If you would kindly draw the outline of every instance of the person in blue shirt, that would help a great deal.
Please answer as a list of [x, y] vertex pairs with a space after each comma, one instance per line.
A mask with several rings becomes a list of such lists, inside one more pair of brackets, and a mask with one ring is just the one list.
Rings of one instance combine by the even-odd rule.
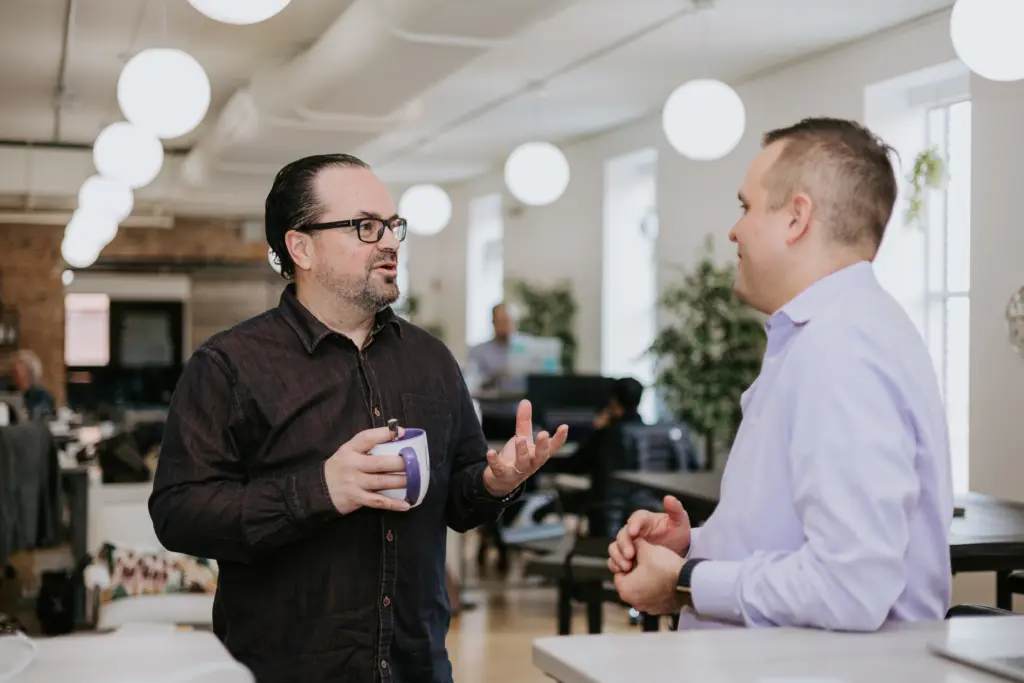
[[24, 405], [30, 419], [33, 420], [50, 418], [56, 416], [56, 405], [53, 396], [42, 384], [42, 364], [38, 356], [31, 350], [23, 349], [16, 353], [11, 368], [11, 374], [14, 385], [21, 394]]

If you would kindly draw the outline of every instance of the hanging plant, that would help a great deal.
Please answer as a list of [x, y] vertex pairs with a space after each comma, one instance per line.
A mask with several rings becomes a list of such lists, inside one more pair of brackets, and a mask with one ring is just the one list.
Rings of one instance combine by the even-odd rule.
[[941, 188], [944, 178], [944, 162], [937, 148], [933, 147], [918, 154], [915, 158], [913, 168], [908, 180], [911, 184], [912, 192], [908, 199], [905, 220], [908, 225], [921, 224], [925, 203], [926, 190]]

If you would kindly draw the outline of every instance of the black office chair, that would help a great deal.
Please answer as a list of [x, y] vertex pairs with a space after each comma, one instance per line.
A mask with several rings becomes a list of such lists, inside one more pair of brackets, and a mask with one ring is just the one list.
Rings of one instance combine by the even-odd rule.
[[948, 619], [962, 617], [989, 616], [1008, 616], [1014, 614], [1013, 612], [990, 606], [977, 604], [958, 604], [950, 607], [946, 614], [945, 618]]

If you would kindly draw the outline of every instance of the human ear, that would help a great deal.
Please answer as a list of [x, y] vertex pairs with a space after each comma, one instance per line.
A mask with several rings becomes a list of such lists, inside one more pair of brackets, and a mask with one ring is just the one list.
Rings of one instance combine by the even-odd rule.
[[787, 230], [787, 243], [792, 244], [799, 240], [807, 233], [812, 221], [814, 208], [813, 200], [805, 193], [801, 192], [795, 194], [790, 203], [790, 220]]
[[311, 236], [306, 234], [294, 231], [288, 231], [285, 236], [285, 243], [296, 269], [309, 270], [312, 266], [313, 247]]

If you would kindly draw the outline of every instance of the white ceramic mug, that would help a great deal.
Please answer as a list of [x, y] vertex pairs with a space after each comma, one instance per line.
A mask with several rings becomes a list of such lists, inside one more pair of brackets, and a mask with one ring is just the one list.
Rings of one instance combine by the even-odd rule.
[[370, 454], [376, 456], [385, 455], [392, 456], [397, 455], [403, 457], [405, 473], [407, 477], [407, 486], [403, 488], [384, 490], [380, 492], [390, 497], [408, 502], [412, 508], [422, 503], [429, 487], [430, 471], [430, 461], [426, 434], [424, 430], [416, 428], [406, 428], [403, 436], [399, 439], [379, 444], [370, 450]]

